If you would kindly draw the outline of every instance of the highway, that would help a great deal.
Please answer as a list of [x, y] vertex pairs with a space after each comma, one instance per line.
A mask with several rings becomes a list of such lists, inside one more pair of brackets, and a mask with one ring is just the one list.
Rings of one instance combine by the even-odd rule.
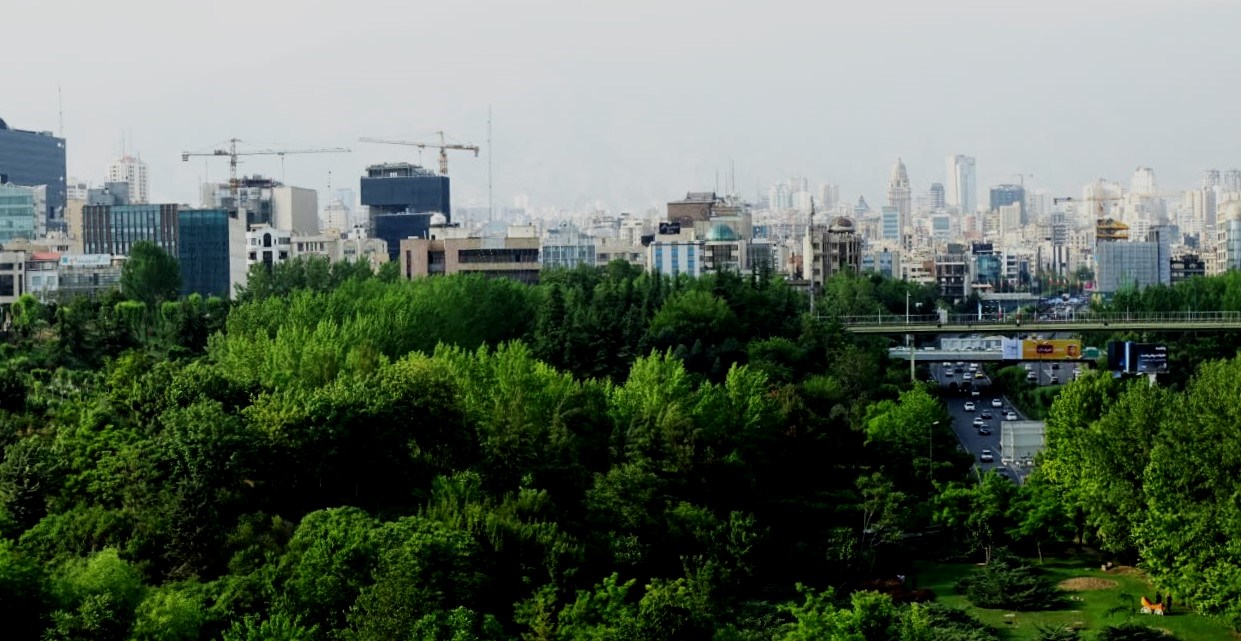
[[[952, 428], [960, 443], [974, 458], [976, 466], [981, 470], [1000, 469], [1011, 479], [1020, 484], [1029, 473], [1027, 468], [1003, 466], [1000, 462], [1000, 431], [1006, 411], [1014, 411], [1019, 419], [1026, 420], [1006, 398], [989, 393], [991, 384], [988, 378], [978, 379], [982, 384], [976, 386], [980, 396], [972, 396], [970, 392], [960, 391], [961, 375], [953, 371], [953, 377], [948, 377], [942, 363], [937, 363], [930, 366], [931, 375], [941, 388], [946, 407], [952, 419]], [[979, 434], [972, 421], [988, 412], [992, 418], [983, 420], [993, 433], [985, 436]], [[990, 449], [996, 460], [991, 463], [980, 462], [979, 457], [983, 449]], [[977, 405], [974, 412], [965, 411], [964, 403], [971, 400]], [[992, 407], [992, 400], [999, 398], [1002, 408]], [[1050, 364], [1046, 364], [1042, 371], [1051, 372]], [[958, 383], [958, 389], [951, 388], [953, 382]], [[955, 362], [951, 369], [956, 369]]]

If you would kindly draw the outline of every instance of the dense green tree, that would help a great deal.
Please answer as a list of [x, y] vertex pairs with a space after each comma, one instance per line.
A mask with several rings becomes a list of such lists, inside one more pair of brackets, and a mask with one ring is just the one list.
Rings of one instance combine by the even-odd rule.
[[175, 300], [180, 296], [181, 284], [180, 267], [175, 257], [150, 241], [138, 241], [131, 246], [128, 257], [123, 266], [120, 281], [121, 291], [126, 298], [152, 306], [159, 302], [167, 300]]
[[0, 608], [4, 613], [4, 627], [6, 637], [19, 641], [32, 641], [39, 638], [49, 611], [49, 599], [45, 591], [45, 574], [37, 560], [24, 554], [6, 539], [0, 538]]

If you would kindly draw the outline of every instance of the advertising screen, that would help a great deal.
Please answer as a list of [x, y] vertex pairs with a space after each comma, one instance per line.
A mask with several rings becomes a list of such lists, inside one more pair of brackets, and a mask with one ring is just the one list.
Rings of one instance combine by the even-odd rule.
[[1169, 371], [1168, 360], [1168, 349], [1166, 345], [1128, 343], [1128, 349], [1127, 362], [1129, 371], [1140, 374], [1165, 373]]
[[1081, 340], [1046, 340], [1024, 339], [1022, 343], [1022, 360], [1055, 360], [1078, 359], [1081, 355]]

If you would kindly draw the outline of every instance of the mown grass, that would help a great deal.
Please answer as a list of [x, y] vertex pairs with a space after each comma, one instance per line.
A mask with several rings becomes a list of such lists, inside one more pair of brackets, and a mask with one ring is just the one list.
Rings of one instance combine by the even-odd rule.
[[974, 607], [965, 596], [954, 589], [955, 582], [977, 566], [966, 563], [923, 563], [918, 566], [917, 587], [932, 589], [942, 603], [965, 608], [980, 620], [1000, 630], [1007, 641], [1034, 641], [1039, 635], [1038, 626], [1051, 627], [1063, 626], [1081, 628], [1089, 640], [1098, 629], [1130, 620], [1170, 631], [1183, 641], [1225, 641], [1239, 638], [1226, 625], [1191, 612], [1178, 602], [1174, 602], [1174, 614], [1162, 617], [1141, 614], [1139, 601], [1142, 594], [1153, 599], [1155, 592], [1140, 574], [1130, 571], [1103, 572], [1098, 566], [1090, 567], [1081, 561], [1049, 559], [1041, 566], [1056, 583], [1076, 577], [1091, 577], [1115, 581], [1117, 586], [1107, 589], [1066, 593], [1071, 599], [1063, 609], [1041, 612], [1019, 612]]

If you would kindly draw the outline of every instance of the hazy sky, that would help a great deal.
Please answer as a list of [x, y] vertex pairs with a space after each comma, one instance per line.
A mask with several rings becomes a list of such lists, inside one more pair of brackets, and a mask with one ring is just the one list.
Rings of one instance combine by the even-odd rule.
[[[881, 203], [895, 157], [904, 157], [916, 195], [944, 177], [945, 155], [961, 153], [977, 156], [980, 188], [1018, 172], [1035, 175], [1026, 184], [1074, 196], [1095, 177], [1128, 181], [1135, 166], [1154, 166], [1163, 189], [1195, 185], [1204, 167], [1241, 167], [1241, 0], [959, 0], [740, 2], [714, 0], [345, 2], [253, 0], [242, 2], [8, 0], [1, 43], [0, 116], [15, 128], [57, 130], [57, 86], [62, 88], [70, 175], [98, 183], [123, 139], [150, 164], [153, 200], [197, 203], [199, 181], [226, 177], [226, 159], [180, 161], [180, 151], [208, 149], [234, 136], [267, 147], [350, 146], [352, 154], [287, 156], [282, 167], [286, 183], [315, 188], [353, 187], [367, 163], [418, 159], [417, 149], [358, 143], [359, 136], [423, 139], [442, 128], [453, 140], [485, 146], [483, 156], [451, 155], [454, 206], [487, 203], [487, 106], [493, 108], [494, 189], [497, 206], [528, 193], [532, 205], [578, 209], [597, 201], [610, 209], [638, 211], [695, 190], [712, 190], [733, 162], [742, 196], [792, 174], [838, 183], [843, 197]], [[242, 171], [282, 177], [279, 157], [247, 158]]]

